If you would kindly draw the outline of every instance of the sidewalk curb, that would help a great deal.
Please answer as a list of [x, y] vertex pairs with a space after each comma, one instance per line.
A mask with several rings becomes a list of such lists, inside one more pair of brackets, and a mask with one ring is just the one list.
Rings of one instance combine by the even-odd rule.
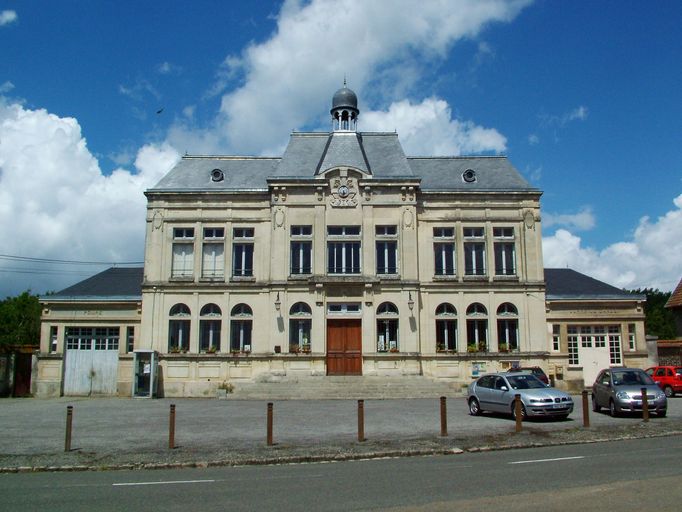
[[269, 457], [238, 460], [234, 459], [227, 459], [210, 461], [176, 462], [164, 463], [160, 462], [108, 464], [102, 465], [23, 466], [15, 467], [0, 467], [0, 474], [17, 473], [96, 471], [129, 470], [152, 470], [241, 466], [327, 463], [378, 459], [442, 455], [456, 455], [464, 453], [475, 453], [541, 447], [577, 445], [650, 438], [669, 437], [682, 435], [682, 429], [663, 433], [655, 433], [623, 435], [611, 438], [601, 437], [589, 440], [534, 442], [518, 444], [483, 445], [464, 449], [457, 448], [437, 449], [401, 450], [392, 450], [361, 453], [348, 453], [331, 456], [323, 455]]

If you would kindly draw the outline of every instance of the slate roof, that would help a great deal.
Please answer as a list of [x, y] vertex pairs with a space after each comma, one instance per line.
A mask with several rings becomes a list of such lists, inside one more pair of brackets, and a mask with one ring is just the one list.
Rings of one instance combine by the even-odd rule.
[[571, 269], [565, 269], [548, 268], [544, 269], [546, 285], [546, 296], [547, 300], [571, 299], [595, 300], [599, 299], [624, 300], [646, 300], [646, 295], [633, 294], [583, 274]]
[[682, 278], [676, 288], [672, 293], [665, 305], [665, 308], [682, 308]]
[[[483, 192], [487, 191], [540, 192], [537, 188], [532, 187], [511, 164], [507, 158], [502, 156], [488, 157], [406, 157], [396, 133], [370, 132], [318, 132], [314, 133], [293, 133], [282, 158], [219, 156], [206, 157], [186, 156], [156, 185], [148, 192], [217, 191], [266, 191], [268, 187], [267, 178], [312, 179], [320, 173], [337, 166], [349, 166], [357, 168], [375, 179], [391, 179], [402, 178], [421, 180], [421, 190], [428, 191]], [[470, 168], [476, 172], [476, 181], [469, 183], [465, 182], [461, 175]], [[221, 181], [212, 181], [210, 172], [214, 169], [221, 169], [226, 177]]]
[[118, 267], [113, 267], [108, 269], [54, 294], [40, 297], [44, 301], [85, 301], [89, 300], [96, 301], [141, 300], [142, 296], [141, 286], [143, 279], [143, 267], [132, 267], [128, 268]]

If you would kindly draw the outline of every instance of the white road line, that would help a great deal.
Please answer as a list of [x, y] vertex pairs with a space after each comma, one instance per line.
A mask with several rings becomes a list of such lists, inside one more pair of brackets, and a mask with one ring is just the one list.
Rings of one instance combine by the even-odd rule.
[[544, 459], [530, 460], [518, 461], [508, 462], [508, 464], [526, 464], [533, 463], [550, 462], [570, 460], [582, 459], [586, 456], [576, 456], [572, 457], [566, 457], [558, 458]]
[[185, 480], [183, 481], [168, 481], [146, 482], [137, 482], [117, 483], [113, 483], [112, 486], [132, 486], [155, 485], [183, 484], [202, 483], [214, 483], [216, 480]]

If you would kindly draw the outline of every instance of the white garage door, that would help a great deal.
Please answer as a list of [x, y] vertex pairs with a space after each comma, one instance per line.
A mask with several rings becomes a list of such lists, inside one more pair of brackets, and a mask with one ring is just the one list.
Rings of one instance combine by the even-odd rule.
[[64, 395], [72, 396], [115, 395], [117, 391], [117, 380], [119, 333], [119, 327], [66, 327], [66, 349], [64, 383]]

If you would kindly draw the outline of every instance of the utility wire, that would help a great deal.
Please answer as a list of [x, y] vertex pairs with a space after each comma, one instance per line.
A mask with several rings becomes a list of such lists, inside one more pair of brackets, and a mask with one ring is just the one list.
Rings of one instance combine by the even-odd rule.
[[65, 260], [41, 258], [28, 257], [12, 255], [0, 254], [0, 260], [4, 260], [26, 262], [33, 262], [46, 263], [61, 264], [84, 265], [110, 265], [114, 266], [121, 265], [140, 265], [144, 262], [117, 262], [95, 261]]

